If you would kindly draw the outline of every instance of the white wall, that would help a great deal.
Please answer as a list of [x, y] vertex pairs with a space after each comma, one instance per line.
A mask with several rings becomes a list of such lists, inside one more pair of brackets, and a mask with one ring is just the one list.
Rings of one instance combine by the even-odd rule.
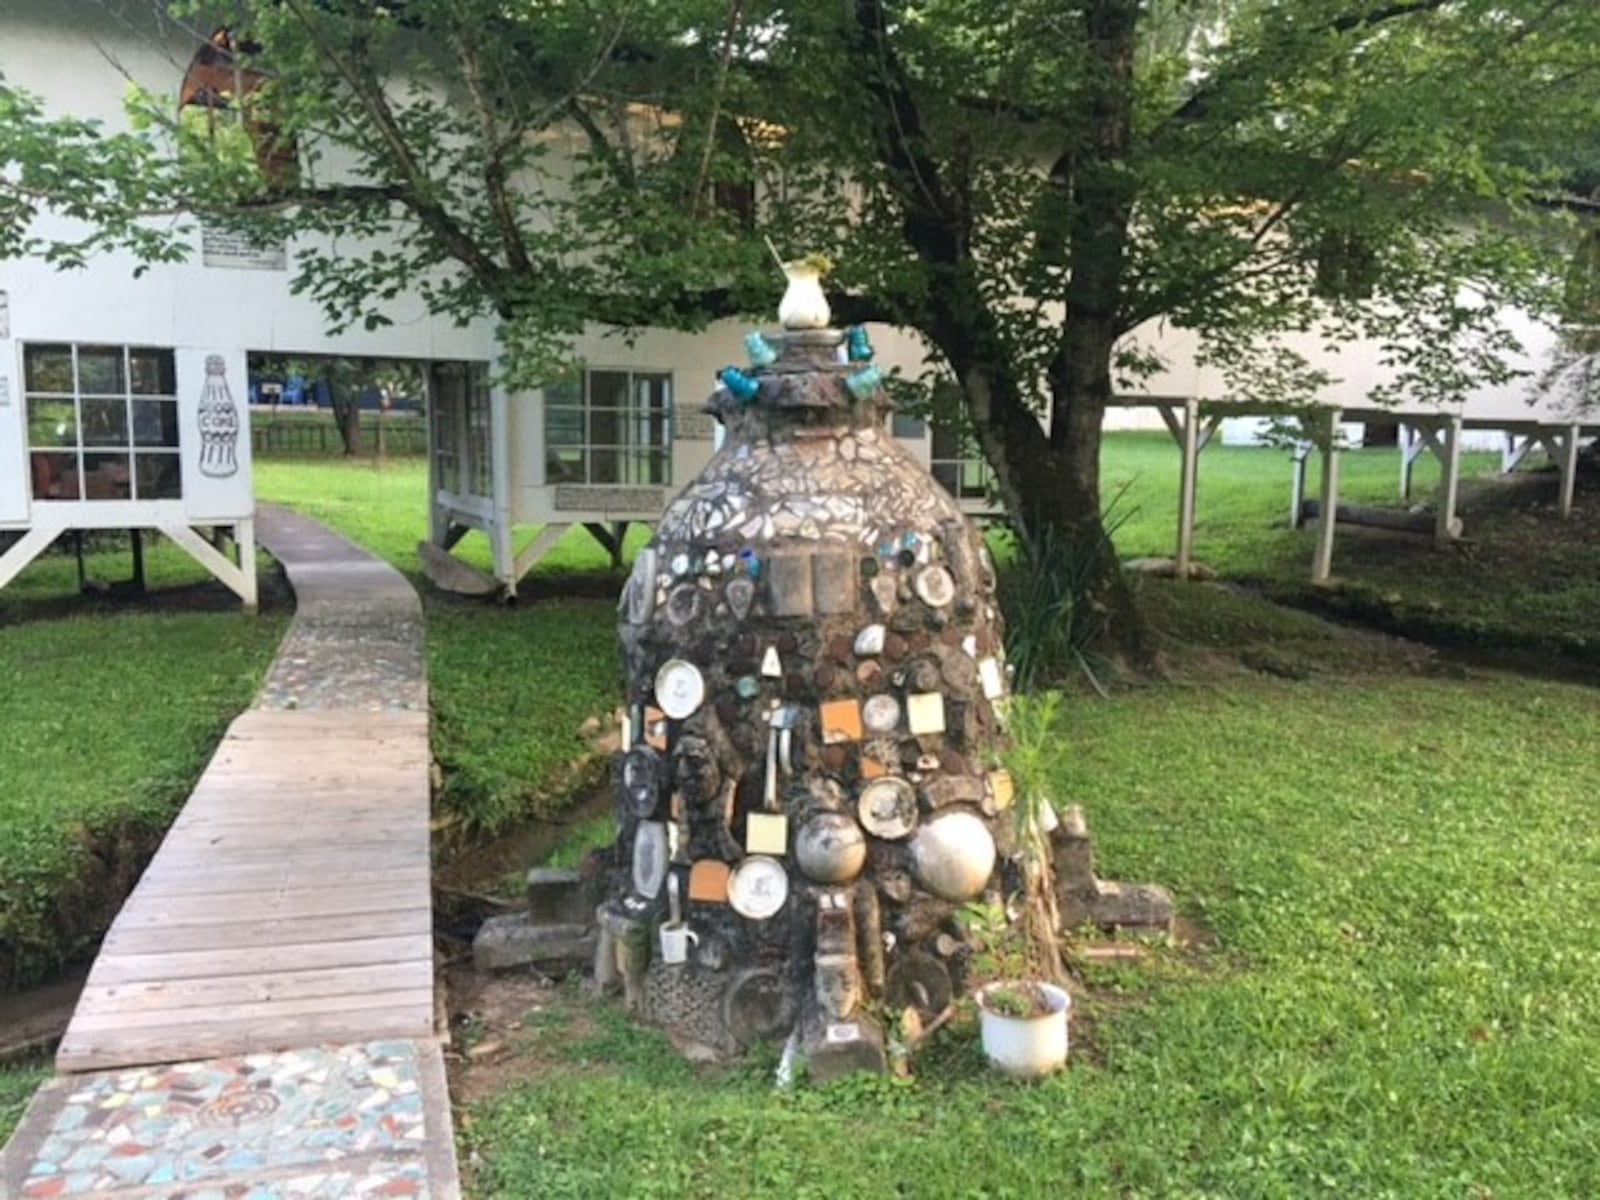
[[[376, 330], [351, 329], [330, 345], [321, 308], [309, 299], [288, 294], [289, 270], [204, 266], [195, 232], [191, 257], [181, 265], [152, 267], [136, 280], [134, 259], [125, 253], [101, 256], [83, 270], [60, 273], [37, 261], [0, 261], [0, 286], [11, 293], [14, 336], [23, 340], [68, 340], [161, 345], [221, 345], [279, 353], [336, 353], [385, 357], [489, 359], [493, 353], [493, 325], [484, 319], [463, 328], [429, 315], [420, 299], [404, 296], [384, 306], [394, 325]], [[114, 129], [128, 126], [122, 102], [131, 78], [149, 90], [175, 96], [197, 43], [172, 25], [158, 26], [142, 5], [104, 6], [80, 0], [4, 0], [0, 38], [0, 71], [9, 83], [40, 95], [53, 114], [98, 118]], [[53, 217], [41, 220], [35, 231], [44, 236], [73, 234], [75, 224]], [[112, 18], [111, 7], [127, 18]]]

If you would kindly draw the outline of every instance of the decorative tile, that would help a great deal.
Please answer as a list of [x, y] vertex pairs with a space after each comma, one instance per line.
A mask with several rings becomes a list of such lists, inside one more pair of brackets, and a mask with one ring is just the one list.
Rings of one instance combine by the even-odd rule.
[[[417, 1046], [406, 1041], [239, 1057], [96, 1075], [67, 1097], [23, 1178], [21, 1197], [28, 1198], [171, 1188], [164, 1194], [198, 1200], [204, 1197], [292, 1197], [317, 1200], [363, 1195], [427, 1196], [427, 1169], [422, 1152], [426, 1134]], [[275, 1177], [270, 1186], [248, 1177], [270, 1170]], [[299, 1166], [305, 1174], [282, 1177]]]

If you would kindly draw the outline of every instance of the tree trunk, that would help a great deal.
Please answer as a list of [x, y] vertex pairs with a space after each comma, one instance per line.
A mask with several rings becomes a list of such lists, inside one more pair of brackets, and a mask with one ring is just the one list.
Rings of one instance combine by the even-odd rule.
[[351, 396], [348, 389], [339, 389], [332, 394], [333, 416], [341, 438], [344, 457], [356, 457], [360, 455], [361, 441], [359, 396]]

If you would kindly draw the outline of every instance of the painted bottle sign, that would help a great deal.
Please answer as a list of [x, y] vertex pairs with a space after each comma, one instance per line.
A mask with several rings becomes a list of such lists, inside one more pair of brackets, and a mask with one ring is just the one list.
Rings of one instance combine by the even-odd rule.
[[226, 380], [224, 358], [219, 355], [209, 355], [206, 359], [205, 381], [198, 409], [198, 424], [201, 441], [200, 472], [214, 478], [231, 478], [238, 470], [237, 444], [240, 431], [241, 419]]

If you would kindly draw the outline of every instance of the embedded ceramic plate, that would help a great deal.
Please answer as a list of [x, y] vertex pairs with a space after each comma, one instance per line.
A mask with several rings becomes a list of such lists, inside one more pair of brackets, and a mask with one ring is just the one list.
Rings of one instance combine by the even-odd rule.
[[903, 839], [911, 833], [917, 822], [917, 799], [915, 790], [907, 780], [893, 775], [876, 779], [862, 789], [858, 802], [858, 811], [862, 826], [873, 836], [889, 840]]
[[653, 821], [641, 821], [636, 830], [633, 848], [632, 879], [636, 894], [648, 901], [659, 895], [668, 870], [669, 854], [668, 834], [664, 823]]
[[761, 855], [752, 855], [744, 860], [732, 873], [729, 880], [729, 902], [737, 913], [752, 920], [765, 920], [777, 913], [784, 906], [788, 893], [788, 876], [783, 864], [772, 858]]
[[637, 817], [649, 818], [657, 807], [663, 770], [663, 760], [659, 752], [646, 745], [635, 745], [624, 757], [622, 772], [623, 790], [630, 808]]
[[679, 659], [670, 659], [661, 666], [655, 678], [655, 696], [660, 708], [667, 717], [677, 720], [685, 719], [699, 709], [705, 697], [705, 682], [700, 672], [692, 663]]

